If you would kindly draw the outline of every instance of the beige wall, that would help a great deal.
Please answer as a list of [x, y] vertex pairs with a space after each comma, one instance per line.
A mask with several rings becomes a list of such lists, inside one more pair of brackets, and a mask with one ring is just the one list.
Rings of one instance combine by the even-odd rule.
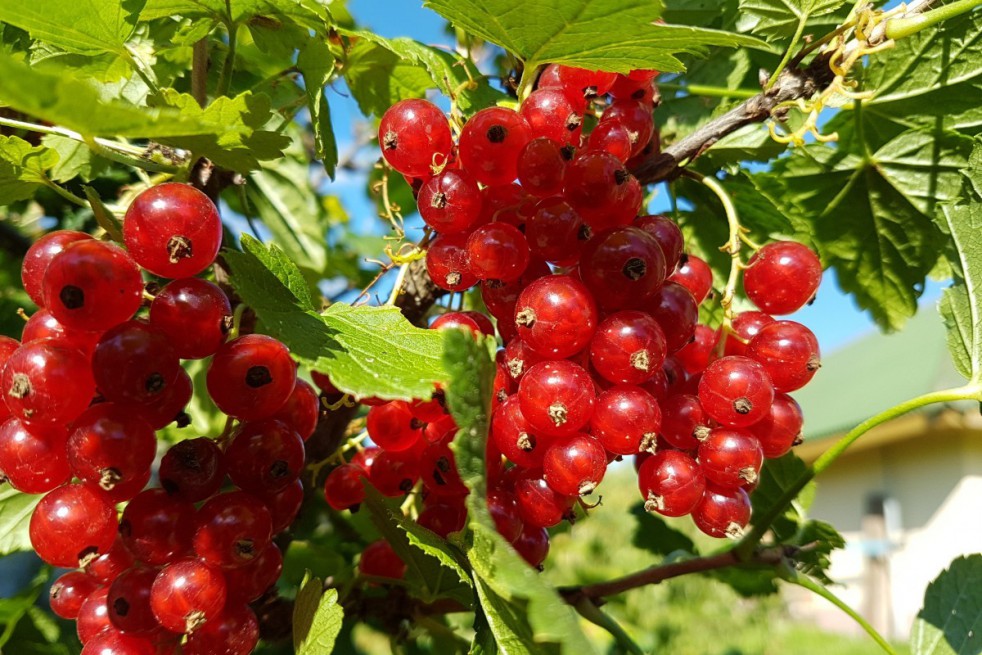
[[[895, 547], [887, 556], [890, 586], [883, 601], [889, 603], [892, 611], [884, 611], [886, 628], [895, 638], [905, 639], [922, 602], [925, 587], [958, 555], [982, 551], [982, 521], [978, 520], [982, 486], [982, 431], [945, 429], [923, 433], [919, 437], [847, 454], [821, 475], [810, 513], [812, 517], [833, 523], [847, 539], [847, 548], [833, 555], [831, 577], [843, 585], [833, 589], [843, 600], [858, 610], [864, 610], [864, 575], [867, 553], [877, 545], [863, 542], [862, 520], [869, 495], [880, 493], [898, 501], [901, 532], [892, 535]], [[821, 599], [810, 599], [795, 593], [788, 596], [791, 612], [828, 628], [851, 632], [857, 629], [840, 612]]]

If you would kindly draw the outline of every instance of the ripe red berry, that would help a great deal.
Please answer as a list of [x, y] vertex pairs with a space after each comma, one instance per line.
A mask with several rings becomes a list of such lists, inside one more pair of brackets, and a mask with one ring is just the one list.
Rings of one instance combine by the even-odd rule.
[[[56, 320], [46, 309], [40, 309], [32, 315], [24, 326], [21, 336], [21, 341], [25, 344], [43, 339], [49, 339], [58, 343], [64, 347], [79, 350], [88, 358], [90, 358], [101, 335], [99, 332], [89, 332], [67, 328]], [[10, 353], [0, 358], [3, 362]]]
[[444, 234], [437, 237], [429, 246], [426, 257], [426, 267], [431, 280], [440, 288], [449, 291], [463, 291], [475, 285], [478, 280], [471, 267], [467, 246], [467, 234]]
[[255, 420], [269, 417], [277, 412], [287, 401], [294, 388], [296, 379], [296, 367], [286, 346], [277, 340], [261, 334], [248, 334], [224, 344], [214, 356], [207, 373], [207, 386], [209, 394], [220, 410], [229, 415], [242, 420]]
[[161, 485], [170, 495], [191, 502], [199, 502], [215, 494], [221, 486], [225, 473], [225, 466], [222, 451], [214, 440], [206, 437], [200, 437], [182, 441], [170, 447], [161, 460], [159, 474]]
[[542, 476], [542, 471], [530, 471], [518, 479], [515, 485], [515, 499], [519, 514], [524, 522], [528, 525], [543, 528], [553, 527], [571, 514], [572, 507], [575, 501], [574, 497], [561, 494], [553, 490]]
[[405, 575], [406, 565], [386, 540], [378, 540], [368, 545], [362, 553], [359, 561], [358, 568], [363, 575], [383, 578], [400, 579]]
[[529, 131], [532, 138], [548, 138], [561, 146], [579, 144], [582, 128], [584, 103], [580, 99], [575, 105], [559, 88], [548, 88], [541, 86], [542, 78], [540, 78], [540, 88], [530, 94], [520, 107], [519, 112], [526, 120], [529, 126]]
[[698, 305], [704, 301], [712, 289], [712, 271], [705, 261], [691, 254], [682, 257], [676, 271], [669, 276], [669, 280], [677, 283], [689, 289]]
[[212, 264], [221, 245], [222, 225], [216, 206], [203, 192], [188, 184], [166, 183], [150, 188], [138, 195], [126, 212], [123, 223], [124, 242], [133, 259], [148, 271], [165, 278], [182, 278], [196, 275]]
[[809, 248], [799, 243], [788, 241], [781, 241], [766, 244], [750, 259], [744, 274], [744, 288], [749, 299], [764, 312], [777, 315], [790, 314], [799, 309], [813, 298], [821, 282], [822, 268], [817, 255]]
[[304, 463], [304, 446], [299, 434], [283, 422], [273, 419], [245, 422], [238, 427], [225, 451], [224, 458], [227, 471], [232, 482], [241, 489], [254, 493], [274, 493], [284, 488], [299, 477]]
[[2, 398], [11, 415], [30, 424], [44, 426], [66, 425], [78, 417], [90, 403], [95, 391], [95, 385], [88, 360], [81, 352], [64, 347], [56, 341], [42, 340], [23, 345], [11, 354], [2, 371]]
[[541, 569], [549, 551], [549, 535], [546, 529], [526, 524], [519, 535], [512, 541], [512, 545], [521, 557], [533, 568]]
[[767, 416], [748, 429], [760, 441], [765, 458], [775, 458], [780, 457], [790, 451], [792, 447], [800, 437], [803, 423], [801, 408], [793, 398], [783, 393], [777, 393]]
[[188, 558], [170, 564], [163, 568], [152, 585], [150, 603], [153, 613], [160, 625], [173, 632], [182, 633], [192, 633], [209, 621], [218, 617], [225, 605], [227, 592], [225, 578], [217, 567], [198, 559]]
[[726, 488], [734, 488], [756, 483], [763, 460], [763, 453], [760, 445], [756, 438], [746, 431], [723, 428], [710, 430], [708, 437], [700, 443], [698, 457], [704, 473], [710, 483]]
[[394, 452], [407, 450], [415, 445], [419, 440], [422, 434], [423, 422], [414, 417], [409, 405], [403, 401], [392, 401], [369, 409], [366, 423], [369, 435], [376, 444], [385, 450]]
[[776, 391], [789, 392], [799, 389], [807, 384], [821, 366], [818, 340], [807, 327], [792, 321], [776, 321], [763, 327], [751, 341], [747, 348], [748, 357], [759, 362], [771, 377]]
[[466, 524], [467, 518], [467, 511], [465, 506], [458, 503], [449, 502], [443, 503], [427, 504], [417, 519], [418, 524], [443, 538], [447, 538], [450, 533], [462, 530]]
[[635, 217], [636, 209], [621, 207], [629, 188], [628, 182], [633, 178], [623, 163], [613, 155], [604, 151], [589, 150], [579, 155], [567, 166], [564, 178], [564, 196], [571, 206], [578, 211], [586, 223], [597, 231], [629, 223]]
[[79, 609], [76, 619], [76, 626], [78, 637], [85, 644], [101, 633], [120, 634], [112, 625], [108, 616], [108, 586], [100, 586], [83, 601]]
[[591, 150], [604, 151], [614, 156], [620, 161], [625, 162], [630, 158], [632, 151], [632, 135], [625, 125], [616, 121], [601, 121], [590, 134], [586, 147]]
[[279, 548], [274, 544], [270, 544], [261, 555], [247, 565], [222, 570], [226, 577], [228, 597], [229, 601], [252, 602], [261, 597], [279, 579], [283, 566], [283, 556]]
[[647, 215], [636, 218], [633, 225], [643, 230], [655, 238], [662, 249], [666, 264], [666, 270], [670, 273], [674, 271], [681, 257], [684, 247], [684, 238], [681, 230], [675, 222], [665, 216], [657, 215]]
[[116, 511], [104, 494], [85, 485], [70, 484], [51, 491], [43, 497], [35, 508], [30, 520], [29, 531], [31, 543], [40, 558], [51, 565], [68, 568], [81, 567], [87, 562], [108, 550], [112, 545], [115, 538], [117, 527]]
[[532, 427], [522, 414], [518, 395], [512, 395], [505, 399], [494, 412], [491, 427], [491, 438], [500, 452], [512, 462], [524, 468], [540, 468], [546, 448], [552, 440], [548, 437], [536, 436]]
[[748, 357], [730, 356], [712, 362], [705, 370], [699, 383], [698, 391], [700, 402], [708, 415], [725, 426], [734, 427], [744, 427], [754, 424], [767, 415], [774, 398], [774, 386], [764, 367]]
[[663, 284], [666, 274], [664, 256], [656, 240], [646, 232], [636, 227], [624, 227], [613, 229], [600, 234], [587, 243], [581, 254], [580, 269], [583, 281], [602, 307], [615, 309], [634, 306], [648, 298]]
[[81, 571], [70, 571], [57, 578], [49, 591], [49, 598], [52, 611], [58, 616], [64, 619], [75, 620], [78, 616], [81, 606], [90, 595], [100, 588], [101, 584], [97, 579]]
[[183, 655], [248, 655], [253, 652], [259, 640], [260, 634], [259, 623], [253, 610], [243, 603], [228, 602], [220, 615], [212, 619], [189, 636], [182, 650]]
[[566, 164], [572, 157], [572, 148], [563, 148], [554, 140], [544, 137], [540, 137], [531, 140], [521, 151], [517, 164], [517, 177], [525, 190], [536, 197], [547, 198], [561, 193]]
[[[493, 336], [494, 332], [494, 327], [484, 316], [485, 322], [477, 318], [481, 315], [476, 312], [449, 312], [438, 317], [429, 325], [430, 329], [440, 330], [445, 329], [466, 329], [475, 336], [483, 335], [488, 336]], [[490, 332], [485, 332], [490, 326]]]
[[340, 466], [330, 471], [324, 482], [324, 492], [327, 503], [334, 509], [339, 511], [352, 508], [361, 504], [365, 499], [364, 481], [368, 477], [366, 471], [356, 464], [349, 463]]
[[311, 437], [316, 428], [320, 415], [321, 404], [318, 393], [311, 384], [301, 379], [297, 379], [294, 388], [285, 405], [270, 418], [279, 420], [286, 424], [292, 429], [305, 441]]
[[665, 337], [657, 321], [648, 314], [637, 311], [622, 311], [610, 315], [601, 322], [590, 344], [590, 361], [596, 371], [608, 381], [617, 384], [640, 384], [652, 378], [663, 366], [667, 352]]
[[654, 133], [654, 125], [651, 106], [645, 102], [631, 99], [624, 99], [613, 102], [603, 113], [598, 128], [611, 123], [622, 125], [629, 135], [631, 149], [629, 155], [638, 155], [651, 139]]
[[677, 352], [691, 342], [695, 334], [699, 313], [697, 304], [688, 289], [674, 282], [666, 282], [638, 307], [649, 314], [657, 321], [663, 332], [668, 352]]
[[481, 217], [482, 195], [476, 182], [468, 172], [460, 169], [448, 169], [430, 179], [421, 187], [417, 200], [417, 205], [421, 216], [426, 224], [442, 234], [465, 232], [472, 228]]
[[645, 459], [638, 470], [638, 482], [646, 511], [673, 517], [683, 516], [692, 512], [703, 497], [706, 486], [706, 480], [703, 472], [698, 463], [690, 456], [676, 450], [665, 450], [654, 454]]
[[385, 112], [380, 122], [378, 136], [383, 158], [397, 171], [405, 175], [425, 177], [431, 174], [434, 167], [441, 167], [447, 163], [453, 145], [450, 127], [446, 117], [439, 108], [426, 100], [406, 99], [396, 103]]
[[120, 402], [116, 404], [127, 408], [127, 411], [138, 414], [155, 430], [159, 430], [176, 421], [181, 427], [188, 424], [189, 418], [184, 411], [193, 396], [193, 387], [190, 377], [182, 367], [178, 373], [173, 383], [169, 385], [151, 401], [146, 403]]
[[269, 511], [259, 499], [243, 491], [233, 491], [220, 494], [207, 501], [198, 511], [195, 530], [192, 542], [196, 554], [205, 561], [216, 566], [231, 567], [247, 564], [259, 556], [270, 543], [272, 536], [272, 519]]
[[748, 344], [764, 326], [774, 322], [772, 316], [756, 311], [746, 311], [738, 314], [732, 320], [731, 329], [732, 333], [728, 335], [724, 348], [724, 354], [746, 356]]
[[487, 500], [488, 510], [495, 524], [497, 530], [507, 541], [512, 542], [520, 536], [523, 526], [513, 497], [500, 490], [493, 490], [488, 493]]
[[447, 444], [441, 443], [437, 443], [427, 446], [421, 453], [419, 459], [420, 478], [427, 492], [434, 498], [461, 498], [467, 495], [468, 489], [464, 484], [457, 469], [454, 454]]
[[263, 493], [260, 498], [270, 512], [272, 523], [272, 531], [275, 536], [293, 524], [297, 517], [304, 499], [304, 489], [303, 482], [298, 478], [282, 489], [274, 493]]
[[708, 485], [702, 499], [692, 511], [692, 518], [697, 527], [707, 535], [718, 538], [727, 537], [735, 539], [741, 537], [751, 515], [751, 503], [748, 495], [742, 488], [730, 489], [724, 489]]
[[87, 233], [69, 230], [58, 230], [46, 234], [31, 245], [24, 257], [21, 268], [21, 278], [24, 289], [33, 302], [40, 307], [44, 307], [43, 284], [43, 276], [52, 259], [70, 245], [78, 241], [93, 239]]
[[412, 450], [397, 452], [382, 450], [372, 461], [369, 472], [369, 477], [372, 484], [383, 495], [387, 497], [399, 497], [408, 494], [413, 488], [420, 476], [417, 453]]
[[40, 433], [32, 432], [21, 420], [14, 418], [9, 418], [0, 424], [0, 477], [21, 492], [35, 494], [46, 493], [67, 482], [71, 476], [71, 472], [65, 450], [67, 434], [57, 428]]
[[117, 535], [111, 548], [106, 552], [87, 563], [85, 569], [86, 573], [103, 583], [110, 584], [123, 572], [134, 566], [136, 561], [134, 556], [130, 551], [121, 536]]
[[698, 448], [700, 442], [707, 437], [711, 428], [711, 420], [704, 411], [697, 396], [686, 394], [675, 394], [668, 397], [661, 405], [663, 416], [661, 435], [673, 446], [682, 450], [692, 451]]
[[514, 282], [506, 283], [495, 280], [484, 281], [481, 286], [482, 298], [489, 311], [499, 322], [499, 326], [503, 323], [514, 323], [514, 317], [515, 309], [520, 293], [534, 280], [551, 275], [551, 271], [547, 263], [541, 259], [531, 258], [524, 275]]
[[567, 436], [576, 433], [589, 422], [594, 411], [595, 397], [593, 381], [583, 368], [567, 360], [541, 362], [532, 367], [524, 376], [519, 386], [518, 397], [522, 414], [534, 430], [545, 436]]
[[607, 451], [620, 455], [631, 455], [643, 450], [653, 450], [661, 423], [661, 411], [655, 399], [648, 393], [638, 386], [618, 385], [605, 391], [597, 398], [596, 407], [590, 422], [591, 431]]
[[159, 571], [152, 568], [131, 568], [118, 576], [110, 585], [107, 600], [109, 619], [116, 628], [130, 634], [148, 637], [159, 626], [150, 606], [151, 589]]
[[542, 465], [544, 478], [550, 487], [555, 491], [566, 496], [586, 495], [592, 493], [603, 478], [607, 467], [607, 457], [603, 446], [594, 438], [584, 434], [577, 434], [570, 438], [553, 443], [545, 452]]
[[[67, 455], [73, 474], [84, 482], [98, 486], [106, 492], [112, 491], [121, 485], [128, 485], [137, 480], [145, 480], [145, 473], [150, 469], [156, 454], [157, 443], [153, 429], [138, 416], [111, 402], [94, 405], [83, 413], [73, 424], [73, 430], [67, 441]], [[133, 489], [134, 494], [140, 489]]]
[[137, 311], [142, 301], [143, 281], [138, 267], [125, 251], [114, 244], [90, 239], [75, 242], [53, 258], [44, 273], [43, 284], [45, 307], [60, 323], [69, 328], [87, 331], [101, 331], [128, 319]]
[[153, 642], [146, 638], [126, 634], [116, 631], [106, 631], [93, 636], [89, 641], [85, 642], [80, 655], [157, 655], [158, 651]]
[[137, 494], [126, 506], [119, 524], [119, 533], [123, 541], [136, 558], [148, 565], [157, 566], [177, 560], [189, 552], [194, 529], [195, 511], [191, 502], [170, 496], [164, 489], [148, 489]]
[[459, 141], [459, 156], [464, 168], [476, 178], [478, 182], [486, 185], [507, 184], [513, 181], [517, 175], [517, 163], [520, 152], [531, 139], [529, 123], [519, 113], [504, 107], [489, 107], [478, 112], [467, 121], [461, 133]]
[[535, 211], [526, 223], [525, 235], [530, 249], [533, 256], [560, 266], [571, 266], [579, 262], [582, 250], [592, 236], [592, 232], [579, 215], [560, 195], [540, 200], [536, 206]]
[[702, 373], [714, 357], [714, 350], [717, 339], [716, 331], [702, 324], [695, 326], [695, 330], [691, 341], [675, 353], [675, 357], [683, 366], [688, 376], [694, 376]]
[[533, 349], [544, 356], [559, 358], [570, 357], [585, 348], [596, 330], [598, 313], [593, 297], [583, 284], [570, 276], [557, 275], [540, 278], [532, 282], [521, 292], [515, 307], [515, 320], [519, 336]]
[[575, 67], [560, 65], [557, 72], [559, 81], [566, 95], [572, 99], [591, 99], [607, 93], [616, 80], [616, 73], [601, 71], [593, 71]]
[[480, 280], [494, 279], [508, 282], [517, 280], [524, 273], [529, 261], [529, 246], [524, 235], [519, 229], [509, 224], [497, 222], [478, 227], [467, 237], [466, 246], [471, 272]]
[[181, 359], [200, 359], [214, 354], [225, 341], [229, 321], [232, 315], [232, 309], [227, 296], [216, 284], [197, 278], [183, 278], [171, 282], [158, 292], [151, 304], [149, 316], [151, 326], [163, 333]]

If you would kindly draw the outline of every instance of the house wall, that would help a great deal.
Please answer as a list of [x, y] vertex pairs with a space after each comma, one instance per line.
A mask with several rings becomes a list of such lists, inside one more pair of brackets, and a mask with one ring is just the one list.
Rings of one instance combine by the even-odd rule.
[[[847, 539], [847, 548], [832, 555], [831, 577], [842, 584], [833, 591], [870, 620], [881, 630], [897, 639], [906, 639], [913, 621], [920, 608], [927, 585], [958, 555], [982, 551], [982, 521], [977, 521], [979, 501], [982, 496], [982, 430], [946, 429], [928, 431], [915, 438], [845, 455], [820, 476], [810, 516], [833, 523]], [[852, 622], [824, 600], [793, 593], [787, 596], [792, 613], [827, 628], [847, 632], [859, 631]], [[875, 541], [864, 536], [864, 520], [869, 498], [879, 493], [894, 501], [887, 504], [888, 539]], [[876, 598], [870, 595], [871, 582], [867, 576], [869, 557], [883, 556], [885, 572]], [[888, 578], [888, 586], [881, 585]]]

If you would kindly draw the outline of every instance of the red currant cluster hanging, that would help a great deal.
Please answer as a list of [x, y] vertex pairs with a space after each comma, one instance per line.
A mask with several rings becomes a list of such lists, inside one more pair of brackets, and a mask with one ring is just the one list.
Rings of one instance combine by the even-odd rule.
[[[126, 249], [72, 230], [51, 233], [34, 244], [23, 261], [23, 288], [40, 308], [26, 323], [20, 342], [1, 336], [0, 473], [16, 490], [43, 495], [30, 520], [30, 540], [39, 557], [55, 567], [79, 568], [60, 577], [51, 588], [51, 607], [60, 617], [76, 620], [84, 655], [106, 652], [157, 655], [164, 653], [246, 655], [258, 642], [258, 622], [248, 604], [261, 596], [279, 577], [283, 558], [271, 538], [294, 521], [304, 494], [299, 478], [304, 462], [304, 441], [314, 431], [320, 402], [312, 386], [296, 378], [296, 367], [285, 345], [264, 335], [247, 335], [227, 340], [232, 317], [229, 300], [219, 287], [195, 276], [211, 265], [221, 244], [222, 225], [214, 204], [202, 192], [183, 184], [163, 184], [139, 194], [126, 214], [123, 227]], [[207, 391], [220, 410], [239, 423], [219, 440], [202, 437], [179, 442], [164, 453], [159, 470], [159, 487], [146, 489], [158, 446], [155, 431], [181, 419], [194, 389], [180, 361], [210, 357]], [[149, 312], [138, 314], [147, 299], [141, 269], [171, 280], [149, 303]], [[116, 504], [128, 503], [119, 518]]]
[[[691, 515], [702, 532], [717, 537], [739, 535], [750, 519], [749, 492], [756, 486], [763, 459], [786, 454], [800, 434], [803, 416], [789, 393], [809, 382], [820, 362], [814, 334], [800, 324], [771, 317], [796, 311], [814, 296], [821, 278], [821, 264], [809, 248], [793, 242], [774, 242], [759, 249], [744, 271], [746, 295], [761, 309], [732, 316], [724, 334], [698, 323], [698, 307], [710, 294], [713, 275], [705, 262], [684, 252], [684, 239], [677, 225], [663, 216], [641, 215], [644, 190], [629, 170], [660, 147], [652, 116], [658, 94], [652, 70], [622, 75], [552, 65], [544, 70], [535, 89], [517, 108], [493, 107], [478, 112], [463, 125], [455, 142], [450, 123], [440, 108], [424, 100], [401, 100], [382, 116], [378, 137], [385, 161], [413, 185], [423, 221], [438, 234], [428, 244], [426, 266], [436, 286], [457, 293], [478, 285], [502, 340], [488, 449], [489, 504], [501, 532], [532, 565], [539, 566], [549, 550], [546, 529], [569, 517], [580, 496], [595, 491], [611, 461], [633, 454], [646, 509], [669, 516]], [[426, 419], [405, 405], [398, 405], [401, 441], [397, 448], [369, 423], [369, 433], [384, 451], [420, 448]], [[452, 317], [448, 320], [491, 335], [485, 316]], [[463, 502], [457, 498], [455, 512], [439, 510], [463, 526]], [[597, 118], [594, 128], [584, 135], [584, 124]]]

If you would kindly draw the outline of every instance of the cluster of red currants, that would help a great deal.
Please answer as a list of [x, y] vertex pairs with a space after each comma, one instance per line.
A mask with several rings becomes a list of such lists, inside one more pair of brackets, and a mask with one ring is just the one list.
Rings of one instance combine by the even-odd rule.
[[[428, 244], [426, 266], [436, 286], [457, 293], [478, 285], [502, 341], [488, 450], [489, 503], [501, 531], [534, 566], [540, 565], [549, 547], [545, 529], [573, 516], [574, 505], [599, 485], [611, 460], [635, 455], [646, 509], [670, 516], [691, 515], [701, 531], [716, 537], [739, 535], [750, 519], [749, 491], [754, 488], [764, 458], [786, 454], [800, 434], [801, 410], [787, 393], [803, 386], [819, 367], [818, 344], [806, 326], [770, 316], [792, 313], [812, 299], [821, 279], [821, 264], [812, 250], [795, 242], [775, 242], [758, 249], [744, 272], [744, 291], [761, 311], [741, 312], [720, 331], [698, 323], [700, 305], [712, 292], [712, 273], [706, 262], [684, 252], [684, 237], [676, 224], [664, 216], [642, 215], [643, 188], [629, 170], [659, 147], [652, 114], [658, 95], [653, 70], [621, 75], [553, 65], [544, 70], [534, 91], [514, 110], [497, 106], [478, 112], [463, 125], [455, 142], [448, 119], [438, 107], [424, 100], [402, 100], [382, 117], [378, 136], [384, 159], [413, 185], [421, 217], [437, 235]], [[451, 319], [484, 333], [493, 333], [485, 316]], [[427, 422], [409, 406], [398, 405], [404, 421]], [[600, 116], [588, 135], [582, 127]]]
[[[259, 640], [258, 622], [249, 606], [278, 579], [283, 560], [271, 537], [292, 523], [304, 495], [299, 476], [304, 463], [304, 440], [315, 430], [320, 400], [311, 385], [297, 379], [295, 364], [283, 343], [259, 334], [228, 339], [233, 316], [228, 298], [218, 286], [196, 276], [212, 265], [221, 243], [222, 225], [215, 205], [200, 191], [182, 184], [161, 184], [137, 196], [122, 224], [126, 248], [73, 231], [53, 231], [34, 244], [23, 259], [23, 287], [39, 308], [27, 321], [20, 341], [0, 337], [0, 474], [14, 489], [43, 495], [30, 518], [29, 535], [38, 556], [53, 566], [79, 569], [63, 574], [51, 588], [51, 608], [61, 617], [75, 620], [85, 653], [246, 655]], [[211, 357], [206, 388], [218, 408], [238, 423], [219, 440], [203, 437], [181, 441], [165, 451], [159, 467], [159, 487], [147, 488], [158, 447], [155, 431], [176, 421], [188, 424], [184, 410], [193, 395], [192, 382], [180, 361]], [[171, 281], [154, 295], [148, 291], [141, 269]], [[126, 503], [120, 517], [116, 505]]]

